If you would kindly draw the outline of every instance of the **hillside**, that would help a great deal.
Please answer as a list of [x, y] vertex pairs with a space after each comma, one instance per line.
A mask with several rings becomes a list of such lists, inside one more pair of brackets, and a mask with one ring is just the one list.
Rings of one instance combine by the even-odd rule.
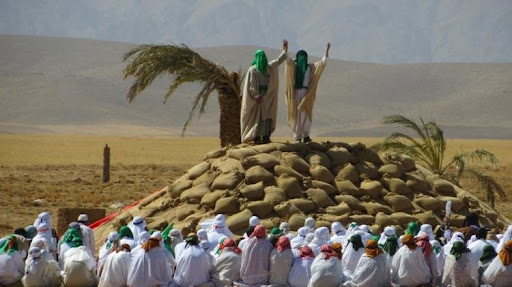
[[[198, 87], [192, 85], [184, 87], [166, 105], [162, 105], [163, 94], [170, 80], [163, 78], [131, 104], [124, 98], [131, 81], [122, 81], [121, 74], [124, 66], [120, 57], [134, 44], [79, 39], [4, 35], [0, 39], [0, 115], [0, 133], [51, 133], [178, 136]], [[393, 65], [351, 62], [330, 59], [319, 87], [313, 125], [313, 136], [381, 136], [390, 132], [378, 123], [382, 116], [397, 113], [437, 121], [445, 130], [448, 138], [512, 138], [512, 119], [508, 111], [512, 103], [512, 63], [492, 63], [484, 64], [462, 63], [399, 64]], [[246, 70], [251, 60], [255, 46], [227, 46], [223, 47], [196, 49], [200, 54], [233, 70]], [[216, 99], [212, 98], [203, 117], [193, 123], [186, 135], [216, 136], [218, 129], [218, 115]], [[288, 136], [290, 131], [286, 126], [284, 115], [285, 102], [281, 91], [277, 135]], [[265, 48], [270, 59], [278, 55], [278, 51]]]

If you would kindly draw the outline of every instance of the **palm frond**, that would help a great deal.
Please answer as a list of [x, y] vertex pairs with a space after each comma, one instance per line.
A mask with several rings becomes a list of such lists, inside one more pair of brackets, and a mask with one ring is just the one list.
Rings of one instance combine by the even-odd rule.
[[398, 124], [413, 130], [414, 131], [423, 139], [425, 139], [425, 135], [421, 128], [412, 120], [404, 116], [399, 114], [394, 114], [396, 115], [385, 116], [381, 121], [381, 123], [387, 125]]
[[501, 185], [497, 182], [495, 178], [479, 171], [473, 169], [467, 168], [465, 171], [464, 176], [475, 179], [486, 191], [487, 198], [490, 205], [494, 208], [494, 202], [496, 193], [501, 199], [506, 200], [506, 195]]

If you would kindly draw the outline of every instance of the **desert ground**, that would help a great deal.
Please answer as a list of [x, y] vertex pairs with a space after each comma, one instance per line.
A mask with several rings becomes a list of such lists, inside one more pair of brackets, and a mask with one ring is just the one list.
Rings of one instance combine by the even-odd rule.
[[[0, 219], [0, 237], [10, 232], [15, 228], [31, 224], [40, 212], [49, 211], [56, 223], [57, 208], [62, 207], [84, 207], [105, 208], [107, 214], [115, 211], [122, 205], [127, 205], [144, 197], [165, 186], [184, 173], [187, 169], [200, 161], [207, 152], [219, 147], [219, 139], [212, 138], [187, 137], [183, 138], [135, 137], [82, 136], [72, 135], [30, 135], [0, 134]], [[479, 168], [496, 177], [503, 187], [509, 200], [497, 200], [496, 209], [512, 220], [512, 140], [462, 139], [448, 139], [448, 156], [458, 152], [480, 148], [484, 148], [494, 153], [501, 161], [500, 169], [494, 170], [490, 165], [478, 165]], [[111, 178], [109, 183], [102, 183], [102, 175], [103, 149], [106, 143], [111, 149]], [[341, 138], [314, 138], [318, 141], [326, 141], [361, 142], [369, 146], [382, 140], [381, 138]], [[485, 200], [485, 195], [472, 181], [464, 182], [464, 188]], [[276, 137], [273, 141], [286, 141], [290, 139]]]

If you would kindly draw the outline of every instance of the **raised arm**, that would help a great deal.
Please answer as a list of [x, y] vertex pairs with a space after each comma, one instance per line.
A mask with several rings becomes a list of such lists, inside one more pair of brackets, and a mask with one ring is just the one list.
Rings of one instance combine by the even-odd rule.
[[286, 39], [283, 39], [282, 43], [282, 47], [283, 49], [281, 53], [278, 57], [278, 58], [273, 60], [269, 62], [269, 66], [279, 65], [283, 63], [287, 57], [288, 43]]

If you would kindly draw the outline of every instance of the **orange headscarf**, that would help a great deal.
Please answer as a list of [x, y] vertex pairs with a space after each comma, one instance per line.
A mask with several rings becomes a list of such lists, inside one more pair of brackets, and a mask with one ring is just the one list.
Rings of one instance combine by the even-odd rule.
[[510, 240], [506, 242], [503, 248], [499, 253], [498, 255], [504, 266], [509, 266], [512, 262], [512, 240]]
[[147, 252], [152, 249], [160, 246], [160, 243], [158, 239], [154, 238], [150, 238], [147, 242], [142, 245], [142, 249], [144, 249], [146, 253]]
[[402, 243], [407, 246], [410, 250], [415, 250], [417, 247], [416, 242], [415, 244], [414, 236], [411, 234], [407, 234], [403, 236]]
[[378, 245], [377, 241], [373, 240], [368, 240], [366, 245], [365, 252], [368, 257], [373, 258], [383, 253], [383, 251], [382, 249], [378, 247]]
[[332, 244], [332, 249], [333, 251], [340, 260], [342, 259], [342, 245], [340, 243], [336, 242]]

